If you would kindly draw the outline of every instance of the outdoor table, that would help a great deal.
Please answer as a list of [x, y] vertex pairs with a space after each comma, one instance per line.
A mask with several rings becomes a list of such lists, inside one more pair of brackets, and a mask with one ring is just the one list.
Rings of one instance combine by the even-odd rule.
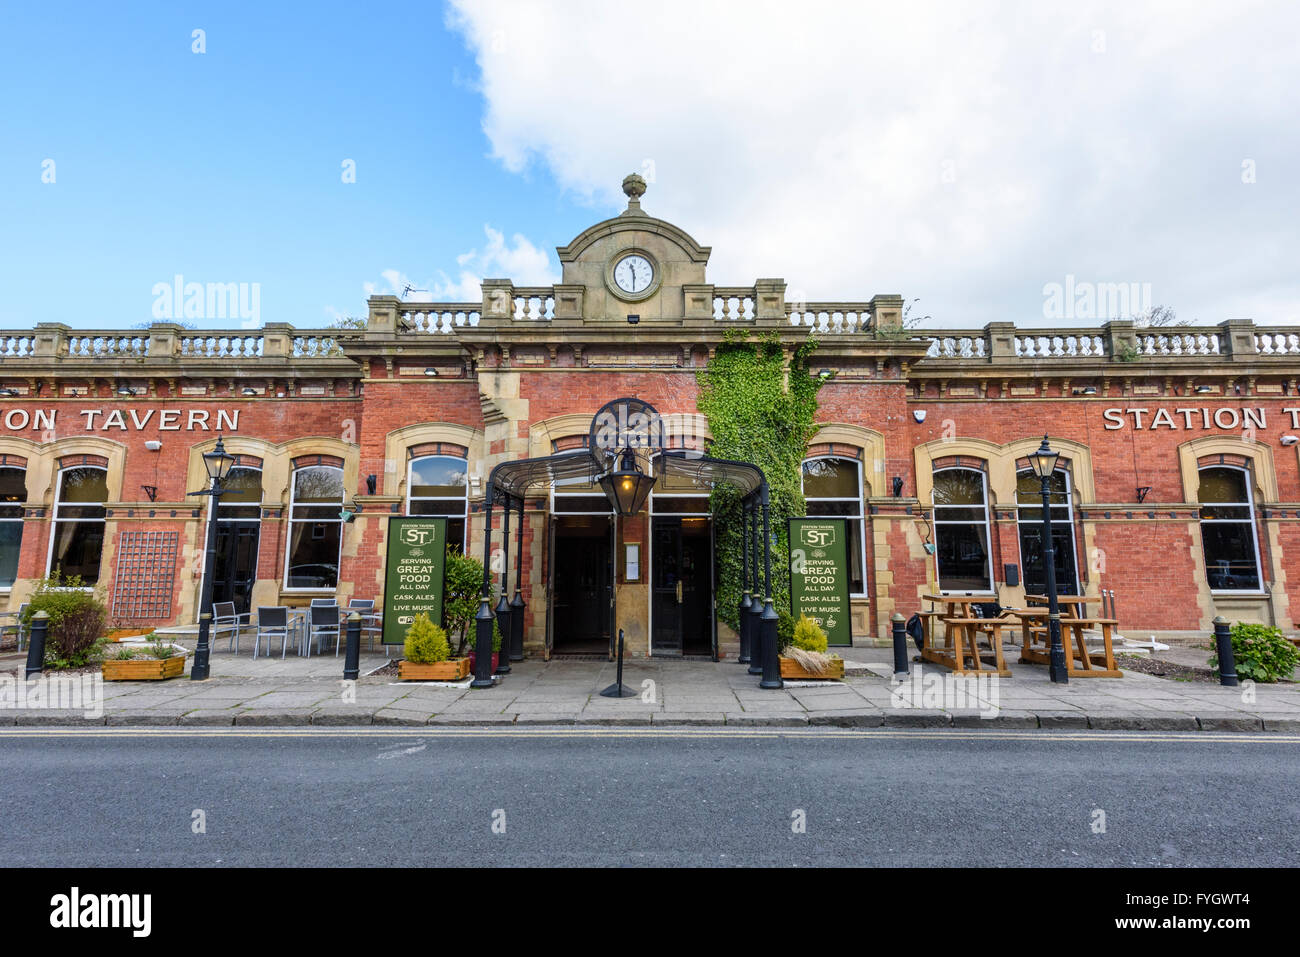
[[[922, 657], [950, 668], [957, 674], [996, 674], [1003, 677], [1009, 677], [1011, 673], [1007, 667], [1002, 652], [1001, 628], [1015, 624], [1008, 618], [949, 617], [944, 620], [954, 647], [950, 649], [931, 648], [922, 651]], [[993, 667], [985, 668], [979, 650], [978, 641], [981, 633], [987, 634], [994, 661]], [[966, 667], [967, 657], [971, 662], [972, 667]]]
[[[964, 623], [975, 620], [981, 624], [1000, 623], [991, 639], [998, 662], [998, 674], [1008, 674], [1001, 659], [1000, 638], [1000, 625], [1008, 623], [1000, 619], [975, 618], [971, 606], [995, 601], [994, 596], [962, 595], [940, 595], [926, 594], [921, 598], [932, 603], [946, 605], [946, 612], [939, 612], [933, 609], [921, 613], [923, 636], [921, 659], [941, 664], [961, 673], [968, 672], [963, 662], [968, 655], [973, 658], [976, 672], [982, 670], [977, 647], [977, 631]], [[942, 637], [942, 643], [933, 626], [935, 617], [945, 623], [945, 633]], [[970, 649], [963, 653], [963, 644]]]
[[304, 643], [310, 641], [310, 632], [308, 627], [310, 608], [296, 608], [290, 607], [287, 611], [287, 625], [295, 635], [299, 655], [309, 654], [309, 650]]
[[[1088, 603], [1101, 600], [1084, 596], [1058, 596], [1057, 603], [1063, 617], [1072, 617], [1077, 618], [1086, 617], [1086, 607]], [[1048, 606], [1050, 601], [1047, 595], [1026, 595], [1026, 602], [1035, 605]]]
[[[1113, 629], [1118, 620], [1112, 619], [1061, 616], [1062, 640], [1065, 650], [1068, 677], [1121, 677], [1122, 673], [1116, 664], [1113, 651]], [[1026, 625], [1025, 632], [1026, 640], [1021, 652], [1020, 663], [1050, 664], [1050, 633], [1045, 627], [1041, 633], [1037, 628], [1031, 633]], [[1093, 625], [1099, 627], [1102, 633], [1104, 650], [1088, 653], [1084, 632]], [[1093, 655], [1104, 655], [1104, 661], [1094, 662]], [[1079, 663], [1076, 667], [1076, 657]]]

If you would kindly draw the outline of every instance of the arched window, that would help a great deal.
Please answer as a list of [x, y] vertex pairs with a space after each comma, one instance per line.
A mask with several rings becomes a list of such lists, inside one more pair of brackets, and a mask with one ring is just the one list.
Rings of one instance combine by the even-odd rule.
[[827, 456], [804, 460], [802, 468], [802, 485], [808, 516], [833, 516], [847, 518], [848, 535], [847, 550], [849, 565], [850, 593], [856, 596], [865, 596], [863, 514], [861, 475], [861, 463], [854, 459]]
[[1262, 590], [1253, 502], [1248, 472], [1242, 468], [1226, 466], [1200, 468], [1198, 500], [1201, 504], [1200, 523], [1208, 584], [1211, 590], [1257, 592]]
[[0, 469], [0, 588], [10, 588], [16, 579], [23, 529], [23, 506], [27, 498], [25, 483], [26, 473], [24, 468], [6, 467]]
[[468, 464], [466, 459], [454, 456], [432, 455], [412, 459], [409, 464], [407, 487], [407, 516], [448, 516], [448, 542], [458, 544], [463, 552], [465, 544], [465, 532], [468, 501]]
[[79, 576], [87, 587], [93, 586], [99, 578], [102, 549], [105, 533], [105, 503], [108, 497], [107, 470], [96, 466], [78, 466], [63, 469], [59, 472], [54, 514], [54, 524], [47, 569], [51, 576], [58, 573], [64, 577]]
[[213, 585], [213, 602], [234, 602], [236, 612], [242, 614], [250, 610], [253, 587], [257, 576], [257, 564], [260, 541], [260, 522], [263, 493], [261, 468], [244, 465], [232, 467], [225, 480], [217, 514], [217, 533]]
[[344, 499], [343, 469], [335, 466], [314, 465], [296, 469], [293, 474], [289, 543], [286, 558], [285, 587], [289, 589], [333, 589], [337, 587], [342, 533], [341, 511]]
[[[1042, 506], [1041, 481], [1030, 468], [1017, 472], [1017, 512], [1023, 583], [1028, 594], [1046, 594], [1047, 582], [1042, 555]], [[1078, 582], [1072, 508], [1070, 497], [1069, 471], [1058, 467], [1049, 479], [1049, 496], [1057, 589], [1060, 595], [1078, 595]]]
[[933, 503], [936, 567], [939, 591], [991, 592], [990, 539], [985, 476], [983, 472], [971, 468], [954, 467], [939, 470], [933, 473]]

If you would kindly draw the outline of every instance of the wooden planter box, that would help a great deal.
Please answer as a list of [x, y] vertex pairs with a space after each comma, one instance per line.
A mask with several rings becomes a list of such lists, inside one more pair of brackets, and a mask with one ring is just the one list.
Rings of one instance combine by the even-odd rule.
[[184, 672], [187, 655], [179, 654], [166, 659], [127, 659], [123, 660], [107, 659], [102, 662], [102, 673], [105, 681], [132, 681], [161, 680], [181, 676]]
[[399, 680], [461, 680], [470, 674], [469, 658], [456, 658], [444, 662], [428, 663], [416, 663], [405, 660], [399, 661]]
[[106, 636], [111, 642], [118, 642], [125, 638], [137, 637], [147, 635], [155, 630], [151, 628], [142, 628], [140, 629], [114, 629], [109, 631]]
[[844, 675], [844, 660], [839, 658], [832, 659], [827, 672], [818, 674], [807, 671], [793, 659], [783, 656], [779, 658], [780, 664], [780, 674], [782, 678], [817, 680], [842, 679]]

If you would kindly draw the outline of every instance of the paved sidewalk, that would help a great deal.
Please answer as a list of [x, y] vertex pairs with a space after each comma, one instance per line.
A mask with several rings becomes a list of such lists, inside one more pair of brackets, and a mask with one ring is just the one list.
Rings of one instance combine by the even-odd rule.
[[[1250, 689], [1170, 680], [1129, 672], [1121, 679], [1076, 679], [1066, 686], [1053, 686], [1043, 666], [1011, 664], [1012, 678], [960, 683], [944, 668], [913, 663], [910, 682], [894, 687], [889, 649], [857, 648], [847, 651], [851, 674], [842, 682], [788, 682], [783, 690], [766, 690], [736, 661], [706, 662], [637, 659], [626, 662], [624, 680], [639, 696], [625, 699], [602, 698], [597, 692], [615, 681], [614, 663], [574, 661], [522, 661], [492, 689], [469, 689], [468, 680], [457, 685], [399, 682], [392, 676], [367, 676], [355, 683], [342, 682], [342, 657], [252, 659], [245, 654], [231, 655], [223, 649], [213, 655], [210, 681], [103, 682], [104, 714], [92, 717], [75, 710], [15, 708], [12, 688], [0, 706], [0, 725], [108, 724], [117, 726], [384, 725], [684, 725], [799, 726], [803, 725], [1221, 731], [1300, 731], [1300, 684], [1262, 685]], [[362, 675], [386, 663], [382, 653], [363, 658]], [[0, 672], [22, 664], [14, 654], [0, 657]]]

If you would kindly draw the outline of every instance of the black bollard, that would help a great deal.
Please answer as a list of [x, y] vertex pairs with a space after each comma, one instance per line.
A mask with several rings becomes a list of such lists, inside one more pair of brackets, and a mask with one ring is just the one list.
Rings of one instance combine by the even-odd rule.
[[346, 635], [344, 680], [357, 680], [359, 676], [359, 650], [361, 630], [361, 617], [358, 612], [353, 611], [347, 618]]
[[44, 665], [45, 649], [48, 627], [48, 613], [42, 610], [32, 615], [30, 623], [29, 648], [25, 674], [26, 678], [42, 675]]
[[757, 623], [759, 627], [761, 654], [761, 679], [758, 687], [765, 689], [783, 689], [783, 680], [780, 673], [778, 623], [778, 615], [773, 606], [772, 600], [769, 596], [765, 601], [763, 610]]
[[475, 618], [476, 633], [475, 646], [475, 660], [474, 679], [471, 683], [470, 688], [491, 688], [495, 683], [492, 674], [491, 656], [492, 652], [492, 631], [493, 615], [487, 596], [480, 599], [480, 606]]
[[907, 676], [909, 672], [908, 653], [907, 646], [908, 638], [904, 616], [896, 612], [891, 616], [894, 663], [894, 678], [899, 679]]
[[1235, 660], [1231, 640], [1229, 623], [1221, 616], [1217, 616], [1213, 622], [1217, 649], [1220, 684], [1224, 686], [1237, 686], [1239, 682], [1235, 669]]

